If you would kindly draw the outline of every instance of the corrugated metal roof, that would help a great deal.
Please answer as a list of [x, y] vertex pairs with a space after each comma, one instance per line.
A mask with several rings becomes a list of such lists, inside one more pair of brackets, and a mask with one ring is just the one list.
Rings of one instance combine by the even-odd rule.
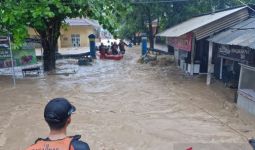
[[225, 31], [218, 34], [217, 34], [211, 38], [208, 39], [208, 41], [211, 41], [215, 43], [227, 45], [234, 45], [238, 46], [247, 47], [254, 49], [255, 49], [255, 18], [250, 18], [236, 25]]
[[238, 8], [237, 8], [229, 10], [219, 12], [210, 14], [197, 17], [190, 19], [182, 23], [164, 31], [158, 34], [157, 36], [170, 37], [178, 37], [185, 34], [200, 28], [218, 20], [222, 18], [232, 14], [239, 11], [248, 8], [246, 7], [240, 7]]
[[71, 26], [87, 26], [100, 27], [99, 23], [95, 21], [85, 18], [72, 18], [70, 19], [66, 19], [65, 22]]
[[208, 37], [217, 33], [221, 31], [237, 24], [245, 20], [249, 17], [248, 9], [244, 9], [237, 12], [231, 14], [218, 20], [208, 24], [193, 31], [195, 34], [196, 39], [199, 40]]

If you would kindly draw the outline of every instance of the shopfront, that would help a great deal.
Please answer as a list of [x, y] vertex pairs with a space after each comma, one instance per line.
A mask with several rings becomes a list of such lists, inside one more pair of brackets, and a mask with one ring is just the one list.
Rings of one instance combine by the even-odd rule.
[[240, 68], [241, 68], [240, 64], [248, 65], [252, 66], [255, 62], [255, 29], [253, 28], [255, 25], [255, 17], [251, 17], [247, 19], [240, 22], [234, 26], [215, 35], [207, 39], [213, 45], [212, 50], [213, 48], [213, 58], [212, 58], [214, 65], [214, 75], [217, 79], [221, 79], [227, 87], [237, 88], [240, 75]]
[[240, 67], [241, 69], [240, 63], [243, 64], [249, 65], [254, 63], [254, 53], [252, 49], [239, 46], [233, 46], [216, 44], [215, 50], [217, 53], [216, 58], [214, 58], [214, 62], [219, 62], [215, 64], [214, 68], [215, 72], [214, 73], [217, 78], [222, 80], [227, 87], [236, 88], [238, 88], [238, 85], [240, 73]]
[[[173, 38], [166, 38], [168, 39], [167, 44], [171, 46], [175, 49], [174, 53], [176, 61], [176, 63], [181, 69], [187, 73], [191, 74], [194, 73], [199, 73], [200, 69], [200, 64], [198, 63], [193, 59], [191, 59], [195, 57], [194, 56], [192, 57], [194, 51], [194, 47], [193, 45], [195, 44], [193, 40], [194, 38], [193, 34], [192, 33], [188, 33], [179, 37]], [[193, 67], [193, 72], [192, 70]]]
[[[228, 9], [221, 11], [207, 14], [195, 17], [183, 22], [164, 31], [156, 35], [158, 36], [167, 38], [166, 44], [171, 46], [175, 48], [175, 55], [176, 63], [180, 68], [186, 72], [191, 75], [196, 74], [205, 74], [209, 75], [207, 79], [211, 79], [211, 73], [213, 73], [212, 55], [213, 51], [213, 42], [209, 42], [207, 39], [211, 37], [217, 33], [237, 24], [242, 21], [247, 19], [249, 17], [249, 13], [247, 7], [237, 7], [239, 8]], [[210, 82], [206, 83], [210, 85]]]

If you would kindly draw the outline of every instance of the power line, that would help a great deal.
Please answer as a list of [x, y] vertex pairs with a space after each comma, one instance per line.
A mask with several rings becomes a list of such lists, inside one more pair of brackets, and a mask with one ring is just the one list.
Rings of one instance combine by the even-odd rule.
[[255, 12], [255, 9], [254, 9], [247, 4], [241, 0], [238, 0], [239, 2], [246, 6], [254, 12]]

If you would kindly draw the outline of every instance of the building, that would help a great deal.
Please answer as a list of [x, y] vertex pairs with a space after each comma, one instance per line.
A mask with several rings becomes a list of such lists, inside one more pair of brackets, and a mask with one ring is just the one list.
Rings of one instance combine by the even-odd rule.
[[[59, 48], [74, 47], [88, 47], [89, 45], [89, 41], [88, 36], [91, 34], [95, 34], [97, 37], [98, 40], [100, 37], [102, 28], [97, 21], [85, 18], [74, 18], [72, 19], [66, 19], [65, 22], [68, 25], [61, 29], [61, 33], [60, 37], [58, 41], [58, 46]], [[38, 33], [37, 35], [33, 28], [29, 28], [28, 31], [30, 38], [33, 38], [38, 37]]]
[[214, 65], [214, 76], [219, 79], [224, 81], [224, 83], [230, 83], [232, 87], [238, 88], [238, 86], [240, 71], [240, 64], [249, 65], [255, 65], [255, 32], [254, 28], [255, 24], [255, 18], [251, 16], [250, 18], [220, 33], [215, 35], [207, 40], [213, 44], [213, 51], [214, 55], [213, 59]]
[[241, 108], [249, 112], [255, 116], [255, 54], [255, 17], [251, 15], [248, 19], [220, 33], [208, 39], [213, 45], [213, 52], [216, 54], [214, 59], [215, 63], [215, 70], [214, 75], [225, 82], [229, 81], [236, 83], [236, 87], [238, 87], [238, 92], [237, 105]]
[[78, 18], [73, 18], [75, 19], [66, 19], [65, 21], [68, 25], [69, 26], [65, 29], [64, 29], [61, 31], [60, 42], [59, 46], [62, 47], [88, 47], [89, 45], [89, 41], [88, 37], [90, 34], [94, 34], [98, 36], [99, 33], [98, 33], [101, 27], [97, 22], [89, 19], [83, 18], [82, 19]]
[[166, 37], [166, 44], [172, 46], [174, 49], [174, 53], [177, 65], [186, 72], [192, 75], [197, 73], [198, 74], [204, 73], [205, 74], [211, 75], [211, 72], [214, 72], [213, 67], [213, 63], [211, 60], [213, 54], [212, 51], [212, 46], [206, 39], [210, 37], [219, 32], [247, 19], [249, 16], [249, 12], [247, 7], [238, 7], [216, 12], [195, 17], [173, 27], [168, 29], [157, 35], [157, 36]]

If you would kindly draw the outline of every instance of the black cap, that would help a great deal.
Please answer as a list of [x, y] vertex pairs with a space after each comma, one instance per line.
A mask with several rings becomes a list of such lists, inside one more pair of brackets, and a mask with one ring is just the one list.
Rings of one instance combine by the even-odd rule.
[[72, 113], [75, 112], [76, 109], [67, 99], [63, 98], [54, 98], [56, 99], [52, 99], [46, 106], [44, 112], [44, 117], [47, 122], [56, 123], [60, 123], [65, 122]]

